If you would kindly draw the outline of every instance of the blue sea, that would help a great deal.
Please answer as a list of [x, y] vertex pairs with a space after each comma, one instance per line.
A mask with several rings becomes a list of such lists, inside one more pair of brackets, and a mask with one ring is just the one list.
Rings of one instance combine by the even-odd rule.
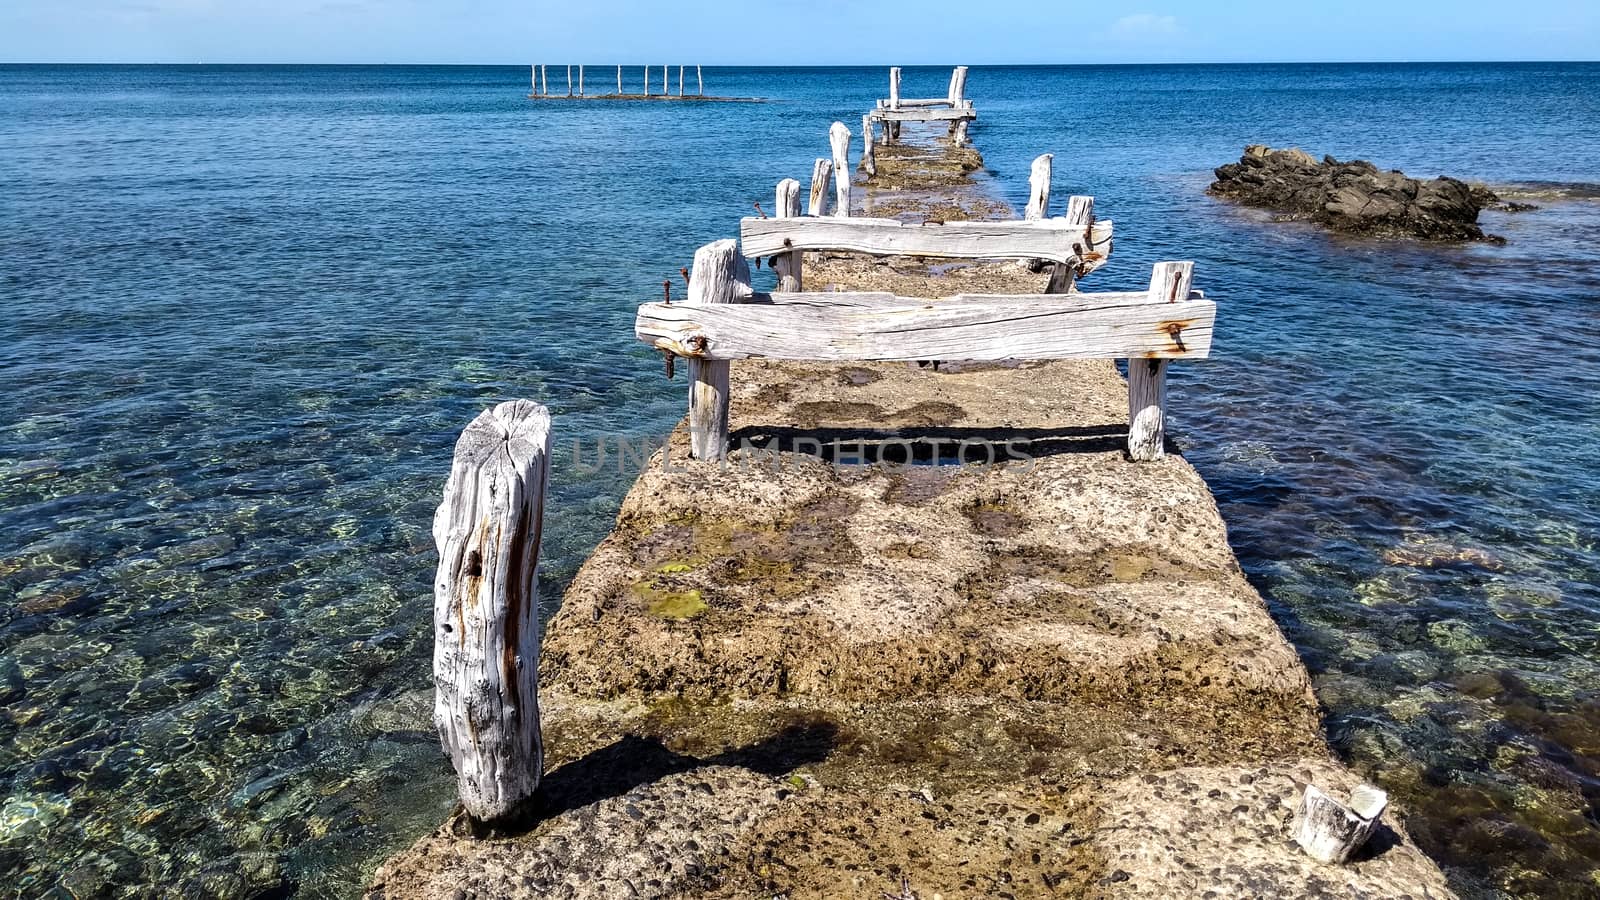
[[[572, 466], [572, 441], [661, 436], [685, 411], [684, 389], [630, 333], [634, 308], [787, 176], [805, 178], [835, 118], [852, 127], [887, 87], [884, 69], [706, 69], [708, 93], [769, 98], [763, 105], [529, 102], [526, 68], [0, 66], [0, 884], [23, 895], [351, 896], [382, 857], [434, 828], [453, 803], [453, 781], [429, 725], [431, 521], [458, 429], [492, 402], [526, 396], [552, 407], [559, 445], [543, 549], [542, 598], [548, 608], [609, 525], [632, 472]], [[1170, 407], [1179, 443], [1215, 490], [1243, 565], [1313, 673], [1336, 750], [1405, 803], [1413, 832], [1469, 896], [1600, 896], [1600, 200], [1600, 64], [973, 68], [968, 84], [988, 188], [1020, 209], [1033, 156], [1055, 152], [1055, 196], [1086, 192], [1117, 225], [1117, 254], [1086, 290], [1142, 289], [1154, 260], [1195, 259], [1196, 285], [1221, 304], [1213, 359], [1172, 368]], [[1539, 209], [1482, 217], [1505, 246], [1348, 240], [1208, 198], [1209, 171], [1258, 142], [1508, 186]], [[908, 69], [906, 95], [943, 94], [949, 69]]]

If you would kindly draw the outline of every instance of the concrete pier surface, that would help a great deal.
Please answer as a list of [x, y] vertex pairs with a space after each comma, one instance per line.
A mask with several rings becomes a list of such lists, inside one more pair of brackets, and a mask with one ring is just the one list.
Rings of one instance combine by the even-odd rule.
[[[688, 461], [684, 429], [626, 495], [615, 528], [575, 577], [544, 639], [541, 688], [549, 766], [536, 808], [520, 830], [480, 835], [459, 815], [383, 865], [368, 888], [371, 897], [1032, 897], [1453, 896], [1438, 868], [1414, 846], [1392, 810], [1382, 831], [1350, 865], [1319, 865], [1290, 839], [1289, 821], [1306, 783], [1345, 794], [1360, 781], [1329, 753], [1306, 671], [1238, 566], [1206, 483], [1179, 454], [1139, 465], [1126, 459], [1126, 385], [1111, 362], [828, 365], [742, 361], [733, 365], [732, 442], [799, 452], [734, 451], [726, 465]], [[804, 262], [808, 288], [891, 290], [909, 296], [1041, 291], [1045, 279], [1016, 264], [948, 265], [812, 255]], [[894, 188], [862, 184], [868, 202], [912, 220], [997, 212], [969, 178], [969, 156], [942, 166], [943, 150], [895, 145]]]

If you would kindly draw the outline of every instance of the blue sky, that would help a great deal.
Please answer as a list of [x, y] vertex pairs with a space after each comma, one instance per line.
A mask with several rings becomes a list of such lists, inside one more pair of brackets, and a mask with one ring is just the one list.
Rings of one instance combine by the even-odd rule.
[[1600, 0], [1344, 0], [1338, 3], [1273, 0], [1138, 0], [1123, 4], [1069, 0], [808, 0], [302, 0], [0, 0], [0, 61], [470, 63], [715, 64], [946, 64], [1239, 61], [1600, 60]]

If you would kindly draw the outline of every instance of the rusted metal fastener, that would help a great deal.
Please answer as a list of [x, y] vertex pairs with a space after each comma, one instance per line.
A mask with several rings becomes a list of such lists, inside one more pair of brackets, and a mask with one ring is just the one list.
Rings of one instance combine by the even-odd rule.
[[666, 376], [670, 380], [674, 379], [675, 371], [675, 356], [670, 350], [662, 349], [660, 351], [664, 359]]
[[696, 354], [703, 354], [706, 349], [708, 341], [707, 337], [702, 334], [697, 334], [689, 337], [686, 341], [686, 345], [690, 351]]
[[1183, 325], [1176, 323], [1169, 323], [1165, 329], [1166, 332], [1176, 345], [1179, 352], [1187, 352], [1187, 351], [1182, 339], [1182, 335]]
[[680, 273], [687, 287], [690, 283], [690, 273], [688, 267], [680, 267]]
[[671, 301], [671, 283], [669, 279], [664, 279], [662, 283], [664, 292], [664, 305], [670, 305]]
[[754, 207], [762, 219], [767, 219], [768, 217], [763, 210], [760, 203], [758, 201], [753, 203]]

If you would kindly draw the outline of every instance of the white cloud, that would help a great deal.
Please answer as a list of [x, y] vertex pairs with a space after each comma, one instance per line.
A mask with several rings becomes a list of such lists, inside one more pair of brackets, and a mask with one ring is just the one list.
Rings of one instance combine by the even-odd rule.
[[1180, 29], [1176, 17], [1169, 15], [1159, 15], [1148, 13], [1141, 13], [1122, 17], [1113, 24], [1110, 31], [1113, 36], [1124, 39], [1134, 39], [1156, 37], [1168, 37], [1178, 34]]

